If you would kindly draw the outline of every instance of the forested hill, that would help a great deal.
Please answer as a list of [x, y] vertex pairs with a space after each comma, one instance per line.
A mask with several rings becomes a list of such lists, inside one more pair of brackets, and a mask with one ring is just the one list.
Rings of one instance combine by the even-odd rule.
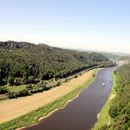
[[116, 83], [117, 83], [115, 90], [116, 90], [116, 96], [112, 103], [110, 107], [109, 114], [112, 119], [111, 124], [109, 129], [106, 130], [130, 130], [130, 64], [125, 64], [127, 65], [124, 65], [118, 68], [115, 72], [115, 73], [117, 77]]
[[73, 74], [88, 68], [100, 66], [100, 67], [113, 65], [113, 64], [109, 59], [104, 56], [100, 54], [94, 53], [81, 52], [72, 50], [63, 49], [47, 46], [49, 45], [44, 44], [40, 44], [38, 45], [30, 43], [24, 42], [20, 42], [8, 41], [6, 42], [0, 42], [0, 84], [6, 84], [9, 82], [13, 84], [15, 79], [19, 80], [18, 83], [23, 84], [31, 82], [37, 80], [46, 80], [54, 77], [57, 78], [62, 78]]

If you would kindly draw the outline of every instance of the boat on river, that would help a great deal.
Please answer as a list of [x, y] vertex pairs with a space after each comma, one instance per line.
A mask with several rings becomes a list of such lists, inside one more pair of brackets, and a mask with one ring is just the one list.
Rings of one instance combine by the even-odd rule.
[[106, 84], [103, 82], [102, 85], [104, 88]]

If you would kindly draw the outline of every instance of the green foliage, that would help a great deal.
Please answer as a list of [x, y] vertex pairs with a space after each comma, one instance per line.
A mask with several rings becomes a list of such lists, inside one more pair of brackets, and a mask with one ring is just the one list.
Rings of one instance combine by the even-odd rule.
[[109, 110], [109, 115], [113, 118], [115, 118], [118, 114], [118, 106], [114, 104], [112, 104], [110, 109]]
[[29, 95], [29, 93], [27, 89], [22, 89], [24, 90], [14, 91], [10, 91], [8, 92], [9, 98], [14, 98], [18, 97], [25, 96]]
[[8, 84], [11, 85], [15, 84], [14, 83], [14, 77], [10, 76], [9, 76], [8, 80]]
[[126, 65], [122, 65], [124, 66], [119, 67], [115, 73], [118, 78], [117, 82], [117, 86], [119, 87], [116, 88], [117, 94], [111, 105], [109, 110], [109, 114], [113, 120], [113, 124], [112, 122], [110, 129], [117, 130], [126, 130], [130, 129], [130, 80], [129, 82], [130, 76], [130, 64]]
[[8, 92], [6, 87], [2, 86], [0, 86], [0, 94], [4, 94]]
[[[5, 42], [0, 42], [0, 85], [5, 85], [7, 84], [11, 86], [16, 86], [26, 84], [36, 84], [35, 87], [31, 89], [30, 87], [28, 91], [28, 94], [39, 92], [50, 89], [50, 87], [48, 87], [44, 84], [37, 84], [37, 83], [41, 81], [50, 80], [54, 78], [57, 80], [58, 79], [65, 78], [72, 75], [76, 74], [84, 70], [99, 67], [113, 66], [114, 65], [109, 59], [102, 55], [97, 53], [92, 53], [82, 52], [64, 49], [57, 48], [48, 46], [44, 44], [41, 44], [37, 45], [29, 43], [23, 42], [18, 42], [9, 41]], [[9, 97], [15, 97], [25, 95], [20, 92], [14, 93], [16, 92], [11, 92], [8, 94], [12, 96]], [[54, 86], [58, 86], [61, 84], [59, 83], [58, 83]]]
[[106, 124], [97, 129], [100, 130], [107, 130], [107, 128], [108, 128]]
[[43, 80], [47, 80], [55, 77], [56, 78], [63, 78], [89, 68], [96, 67], [110, 66], [114, 64], [110, 60], [104, 56], [100, 54], [95, 53], [91, 53], [75, 51], [65, 49], [61, 49], [48, 46], [44, 44], [41, 44], [37, 45], [29, 43], [8, 41], [9, 42], [0, 42], [0, 73], [1, 79], [7, 79], [9, 76], [8, 82], [12, 84], [13, 84], [13, 80], [14, 82], [16, 77], [20, 81], [16, 81], [16, 85], [19, 84], [30, 83], [34, 82], [36, 78], [42, 79]]
[[30, 84], [35, 82], [35, 80], [34, 76], [29, 76], [26, 83], [30, 83]]

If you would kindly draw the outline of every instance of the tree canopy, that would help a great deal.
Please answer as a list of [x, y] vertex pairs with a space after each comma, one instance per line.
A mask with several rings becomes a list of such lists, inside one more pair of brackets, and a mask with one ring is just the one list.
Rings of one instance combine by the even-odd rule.
[[112, 119], [113, 119], [112, 124], [111, 124], [109, 129], [107, 130], [111, 129], [109, 130], [126, 130], [130, 129], [130, 64], [126, 64], [128, 65], [124, 65], [118, 68], [115, 73], [117, 77], [117, 87], [115, 88], [117, 92], [117, 94], [110, 107], [109, 114]]
[[30, 43], [24, 42], [20, 42], [9, 41], [5, 42], [0, 42], [0, 84], [24, 84], [32, 82], [39, 80], [45, 80], [53, 78], [61, 78], [66, 77], [73, 74], [92, 67], [101, 67], [114, 65], [109, 59], [102, 55], [97, 53], [90, 53], [71, 50], [58, 48], [54, 47], [51, 47], [45, 44], [38, 44], [38, 45]]

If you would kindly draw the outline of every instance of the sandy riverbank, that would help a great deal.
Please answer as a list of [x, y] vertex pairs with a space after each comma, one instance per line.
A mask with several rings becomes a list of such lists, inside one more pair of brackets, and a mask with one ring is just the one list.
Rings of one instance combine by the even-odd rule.
[[94, 70], [90, 70], [90, 71], [84, 73], [83, 75], [73, 79], [66, 83], [58, 87], [51, 89], [51, 90], [40, 93], [35, 94], [31, 96], [19, 98], [17, 99], [13, 99], [5, 101], [0, 102], [0, 123], [2, 123], [11, 120], [28, 113], [34, 110], [38, 109], [38, 108], [48, 104], [48, 103], [52, 102], [57, 99], [65, 95], [73, 90], [91, 79], [94, 72]]

